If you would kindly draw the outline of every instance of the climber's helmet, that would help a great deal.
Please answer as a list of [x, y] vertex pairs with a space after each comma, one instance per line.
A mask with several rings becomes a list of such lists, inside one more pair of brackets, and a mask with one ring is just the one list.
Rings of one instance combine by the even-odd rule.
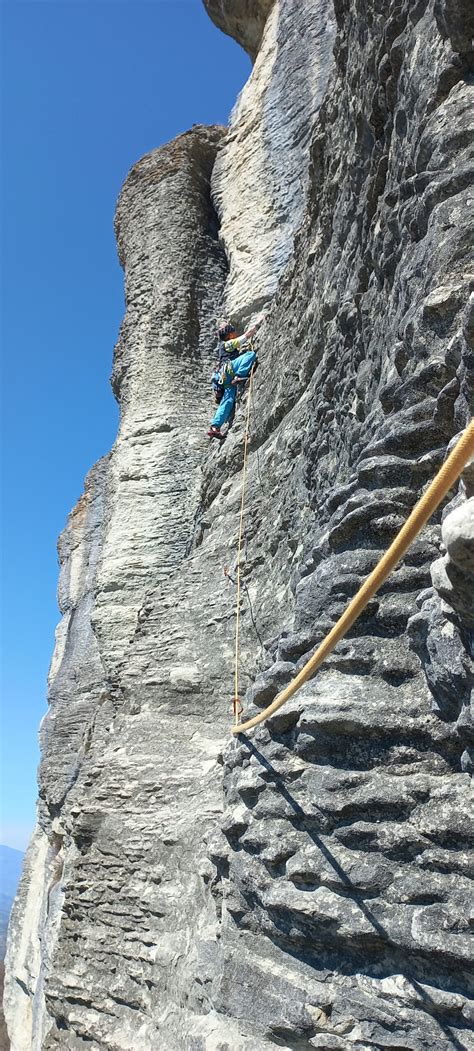
[[236, 337], [236, 332], [234, 326], [230, 322], [226, 322], [221, 324], [218, 330], [218, 334], [219, 340], [224, 341]]

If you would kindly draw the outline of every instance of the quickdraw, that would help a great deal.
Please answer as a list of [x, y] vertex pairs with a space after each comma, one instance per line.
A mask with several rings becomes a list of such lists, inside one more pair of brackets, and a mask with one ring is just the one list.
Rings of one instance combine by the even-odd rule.
[[240, 699], [237, 697], [233, 697], [232, 702], [233, 712], [235, 721], [237, 722], [243, 712], [243, 708]]

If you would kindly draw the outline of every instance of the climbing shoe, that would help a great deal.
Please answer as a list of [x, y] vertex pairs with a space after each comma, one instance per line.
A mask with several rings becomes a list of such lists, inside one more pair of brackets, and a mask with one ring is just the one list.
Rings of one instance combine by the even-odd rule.
[[207, 433], [210, 438], [215, 438], [219, 440], [224, 440], [225, 436], [221, 433], [220, 428], [211, 425]]

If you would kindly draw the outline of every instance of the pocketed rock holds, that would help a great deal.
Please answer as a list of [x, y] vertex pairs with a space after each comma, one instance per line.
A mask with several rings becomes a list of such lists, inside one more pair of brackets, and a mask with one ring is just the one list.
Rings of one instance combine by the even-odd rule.
[[470, 574], [474, 573], [474, 497], [459, 506], [444, 520], [442, 528], [442, 538], [446, 548], [448, 557], [461, 569]]
[[446, 556], [436, 561], [431, 568], [432, 583], [441, 597], [446, 600], [459, 615], [467, 626], [474, 629], [474, 497], [456, 508], [444, 521], [442, 529], [442, 536], [447, 552]]
[[[422, 660], [435, 704], [444, 718], [456, 719], [456, 726], [460, 741], [466, 745], [460, 761], [463, 771], [472, 772], [474, 759], [474, 713], [473, 708], [474, 676], [471, 639], [474, 624], [474, 496], [464, 500], [461, 495], [461, 502], [443, 518], [442, 537], [447, 554], [433, 563], [431, 573], [434, 588], [422, 604], [420, 614], [409, 621], [409, 631]], [[472, 463], [462, 474], [465, 492], [472, 492]]]
[[474, 47], [473, 43], [474, 37], [474, 10], [470, 0], [435, 0], [435, 11], [440, 25], [449, 38], [454, 51], [469, 56], [473, 54]]
[[254, 684], [248, 690], [246, 696], [247, 703], [252, 703], [261, 708], [265, 707], [270, 704], [283, 687], [291, 680], [295, 673], [295, 665], [289, 662], [281, 662], [274, 663], [269, 670], [260, 674], [256, 679]]
[[[110, 457], [95, 470], [62, 542], [61, 605], [65, 612], [51, 676], [51, 706], [43, 740], [38, 831], [27, 858], [32, 890], [23, 881], [12, 922], [6, 982], [13, 1051], [242, 1051], [344, 1050], [465, 1051], [473, 1046], [473, 987], [467, 926], [472, 865], [467, 832], [474, 735], [469, 700], [473, 683], [468, 630], [455, 572], [466, 574], [467, 511], [449, 519], [473, 494], [469, 471], [445, 513], [444, 550], [438, 513], [317, 676], [256, 732], [231, 740], [235, 589], [222, 572], [239, 531], [244, 426], [238, 414], [224, 446], [206, 451], [203, 441], [215, 323], [225, 298], [241, 314], [275, 293], [261, 331], [248, 466], [245, 567], [242, 594], [240, 683], [253, 715], [276, 694], [311, 653], [383, 553], [469, 417], [474, 381], [470, 264], [472, 238], [471, 59], [462, 49], [468, 25], [465, 0], [274, 0], [207, 0], [208, 10], [256, 56], [253, 74], [233, 115], [231, 130], [196, 128], [135, 164], [119, 198], [116, 233], [125, 270], [127, 311], [114, 358], [114, 388], [121, 403], [121, 428]], [[433, 587], [430, 569], [441, 557], [447, 598]], [[47, 899], [58, 840], [65, 867]]]

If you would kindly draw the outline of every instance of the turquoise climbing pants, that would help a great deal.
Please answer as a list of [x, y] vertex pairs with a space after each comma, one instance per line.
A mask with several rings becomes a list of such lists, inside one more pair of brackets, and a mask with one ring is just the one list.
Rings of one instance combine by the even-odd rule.
[[[235, 403], [237, 391], [237, 386], [232, 384], [232, 375], [227, 375], [224, 380], [224, 392], [221, 401], [211, 422], [211, 426], [220, 427], [229, 419], [232, 413]], [[256, 353], [253, 351], [248, 351], [233, 359], [231, 363], [234, 377], [241, 379], [248, 378], [256, 358]]]

